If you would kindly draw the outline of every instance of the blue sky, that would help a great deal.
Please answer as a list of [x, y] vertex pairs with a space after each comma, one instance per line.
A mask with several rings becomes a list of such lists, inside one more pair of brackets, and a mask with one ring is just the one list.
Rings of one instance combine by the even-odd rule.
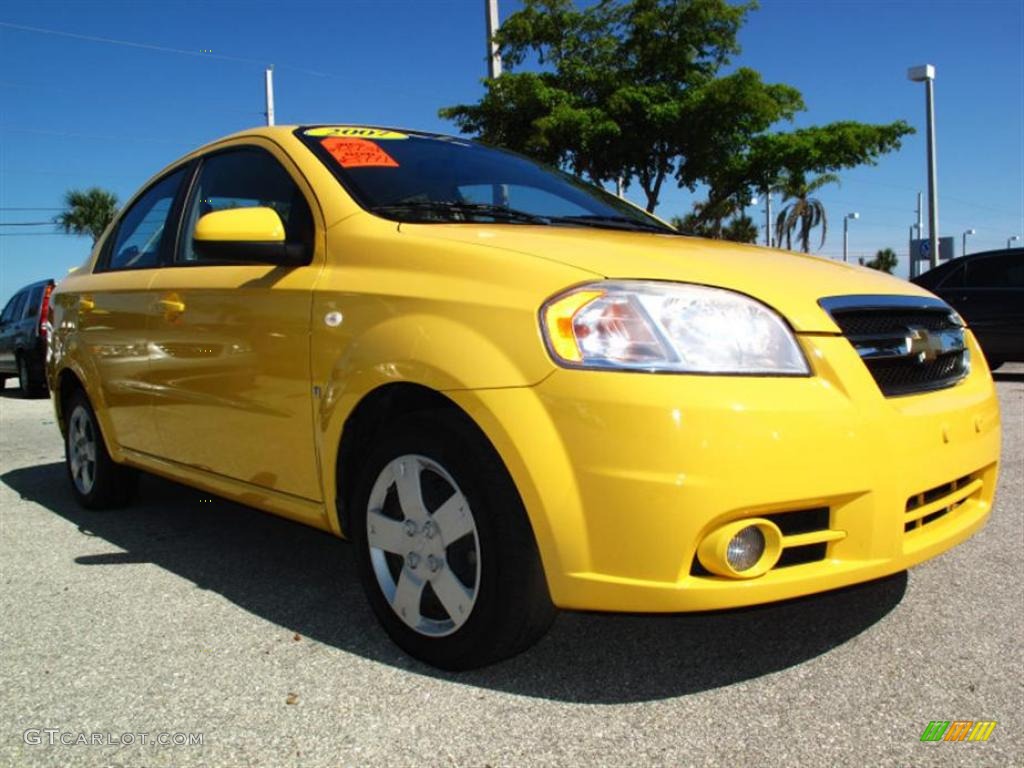
[[[5, 0], [0, 6], [0, 223], [49, 221], [67, 188], [97, 185], [111, 189], [124, 201], [154, 172], [201, 143], [263, 121], [262, 69], [275, 64], [277, 122], [362, 122], [454, 131], [436, 115], [440, 106], [477, 100], [485, 72], [483, 0], [332, 0], [328, 2], [58, 2]], [[955, 236], [958, 255], [963, 230], [975, 227], [969, 251], [1003, 247], [1010, 235], [1024, 235], [1024, 6], [1021, 0], [859, 0], [765, 0], [740, 33], [743, 51], [734, 63], [757, 68], [767, 79], [800, 88], [809, 109], [794, 124], [807, 125], [845, 119], [882, 123], [904, 118], [920, 131], [877, 165], [845, 172], [841, 186], [820, 193], [832, 223], [823, 255], [841, 255], [843, 214], [856, 210], [862, 217], [851, 224], [850, 256], [869, 256], [886, 245], [900, 253], [902, 273], [917, 190], [925, 191], [924, 88], [905, 79], [907, 66], [928, 62], [936, 66], [940, 233]], [[53, 227], [0, 227], [0, 302], [23, 284], [49, 276], [59, 277], [88, 256], [89, 238], [43, 234]], [[658, 213], [666, 217], [688, 211], [694, 196], [674, 188], [663, 195]], [[520, 4], [500, 0], [503, 18]]]

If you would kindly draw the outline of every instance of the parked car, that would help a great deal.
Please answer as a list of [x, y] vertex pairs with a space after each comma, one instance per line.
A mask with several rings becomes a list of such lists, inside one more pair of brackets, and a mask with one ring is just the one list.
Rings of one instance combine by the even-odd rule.
[[0, 314], [0, 389], [5, 388], [7, 378], [17, 376], [22, 396], [27, 397], [40, 397], [46, 394], [46, 381], [45, 366], [47, 330], [45, 324], [49, 302], [55, 283], [51, 278], [27, 286], [15, 293]]
[[1009, 361], [1024, 362], [1024, 249], [1003, 249], [972, 254], [948, 262], [913, 279], [913, 282], [937, 294], [961, 314], [976, 336], [992, 370]]
[[366, 594], [385, 631], [407, 652], [441, 668], [468, 669], [525, 649], [546, 631], [557, 608], [649, 612], [721, 609], [792, 598], [881, 577], [933, 557], [978, 531], [990, 512], [996, 480], [1000, 430], [995, 389], [974, 338], [950, 307], [921, 288], [874, 271], [756, 247], [689, 238], [616, 196], [517, 155], [460, 138], [364, 126], [281, 126], [248, 130], [201, 148], [160, 172], [131, 200], [98, 243], [88, 263], [64, 280], [54, 293], [49, 378], [65, 442], [71, 490], [82, 505], [95, 508], [124, 503], [132, 486], [130, 468], [150, 471], [351, 539]]

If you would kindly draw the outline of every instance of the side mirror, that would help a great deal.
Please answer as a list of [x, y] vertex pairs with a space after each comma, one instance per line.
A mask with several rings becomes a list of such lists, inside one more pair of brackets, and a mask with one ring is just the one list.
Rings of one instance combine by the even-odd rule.
[[201, 216], [196, 224], [193, 236], [193, 244], [196, 254], [203, 260], [237, 263], [251, 263], [290, 266], [308, 263], [310, 254], [306, 245], [299, 243], [286, 243], [284, 226], [278, 213], [270, 207], [248, 207], [214, 211]]

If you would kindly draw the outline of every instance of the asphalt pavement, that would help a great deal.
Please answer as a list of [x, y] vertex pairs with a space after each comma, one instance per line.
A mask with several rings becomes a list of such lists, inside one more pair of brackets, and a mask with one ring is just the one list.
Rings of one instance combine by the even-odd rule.
[[[78, 509], [65, 482], [60, 438], [48, 400], [23, 401], [11, 390], [0, 393], [0, 761], [2, 766], [599, 766], [1024, 766], [1024, 590], [1021, 579], [1024, 537], [1024, 365], [1011, 365], [998, 375], [1004, 429], [1003, 460], [996, 506], [989, 524], [971, 540], [912, 571], [858, 587], [769, 606], [705, 615], [639, 616], [563, 613], [536, 648], [506, 663], [469, 673], [444, 674], [405, 657], [385, 638], [363, 599], [347, 542], [163, 480], [145, 476], [134, 506], [110, 513]], [[933, 720], [990, 720], [999, 723], [986, 743], [920, 742], [920, 735]]]

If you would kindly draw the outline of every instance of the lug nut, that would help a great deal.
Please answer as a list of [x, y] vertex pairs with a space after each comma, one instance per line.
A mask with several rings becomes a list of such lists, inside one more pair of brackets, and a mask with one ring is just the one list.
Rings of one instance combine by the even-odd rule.
[[417, 526], [414, 520], [406, 520], [404, 525], [406, 534], [411, 537], [417, 533]]
[[410, 552], [407, 557], [407, 563], [411, 569], [416, 569], [419, 563], [420, 559], [420, 555], [415, 552]]
[[433, 555], [429, 555], [427, 559], [428, 568], [432, 572], [436, 572], [440, 569], [441, 565], [441, 561]]

